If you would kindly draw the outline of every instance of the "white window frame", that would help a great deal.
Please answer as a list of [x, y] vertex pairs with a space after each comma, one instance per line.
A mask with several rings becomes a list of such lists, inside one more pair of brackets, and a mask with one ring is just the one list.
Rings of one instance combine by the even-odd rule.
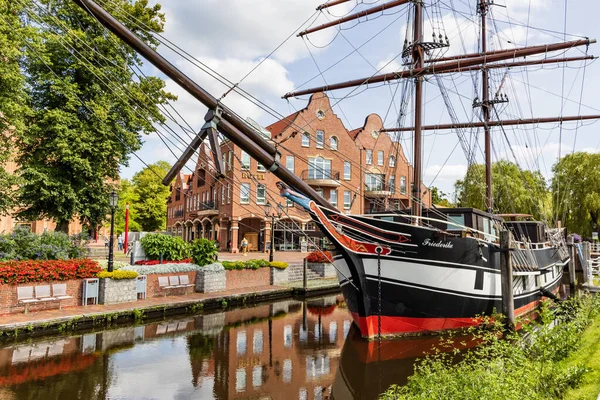
[[251, 159], [249, 154], [242, 150], [240, 160], [241, 166], [241, 170], [250, 170], [251, 163]]
[[396, 163], [395, 156], [391, 155], [389, 157], [389, 166], [391, 167], [395, 167], [396, 165]]
[[230, 204], [231, 202], [231, 183], [228, 183], [227, 186], [227, 204]]
[[290, 155], [286, 156], [286, 167], [290, 172], [294, 173], [295, 165], [295, 157]]
[[332, 159], [326, 159], [320, 156], [316, 157], [308, 157], [308, 180], [328, 179], [332, 179], [332, 173], [331, 169]]
[[241, 183], [240, 186], [240, 204], [249, 204], [250, 202], [250, 193], [251, 189], [249, 183]]
[[325, 139], [324, 131], [322, 130], [317, 130], [316, 133], [316, 148], [319, 149], [323, 149], [324, 147], [324, 137]]
[[337, 151], [338, 147], [338, 138], [335, 136], [331, 136], [330, 139], [330, 150]]
[[310, 134], [306, 132], [304, 132], [303, 134], [302, 132], [301, 143], [302, 147], [310, 147]]
[[220, 186], [222, 187], [221, 194], [221, 204], [224, 205], [225, 203], [225, 185]]
[[351, 191], [347, 190], [345, 190], [344, 193], [344, 209], [348, 210], [351, 206]]
[[[351, 162], [347, 161], [344, 161], [344, 180], [351, 180], [351, 175], [352, 171]], [[346, 167], [348, 167], [348, 170], [346, 174], [346, 171]]]
[[406, 176], [401, 176], [400, 179], [400, 193], [402, 194], [406, 194], [407, 192]]
[[378, 166], [383, 166], [384, 164], [384, 152], [383, 150], [379, 150], [377, 154], [378, 156]]
[[329, 200], [331, 204], [335, 207], [337, 207], [338, 199], [338, 193], [337, 189], [330, 189], [330, 198]]
[[366, 152], [366, 165], [372, 165], [372, 151], [371, 149], [367, 149]]
[[[265, 204], [266, 196], [266, 186], [263, 184], [257, 184], [256, 200], [256, 204]], [[261, 197], [259, 193], [262, 188], [262, 195]]]
[[396, 180], [394, 175], [391, 175], [389, 179], [389, 191], [393, 193], [395, 192]]
[[257, 163], [257, 172], [266, 172], [266, 168], [261, 163]]

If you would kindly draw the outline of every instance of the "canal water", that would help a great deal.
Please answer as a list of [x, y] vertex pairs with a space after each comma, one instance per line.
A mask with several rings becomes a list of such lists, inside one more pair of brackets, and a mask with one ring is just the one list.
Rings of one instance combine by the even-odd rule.
[[363, 340], [353, 325], [341, 296], [331, 296], [306, 301], [285, 301], [216, 313], [176, 318], [145, 325], [109, 329], [99, 332], [34, 339], [0, 347], [0, 399], [284, 399], [374, 399], [391, 384], [403, 384], [412, 373], [414, 362], [440, 340], [434, 337], [408, 339], [385, 342], [379, 348], [377, 342]]

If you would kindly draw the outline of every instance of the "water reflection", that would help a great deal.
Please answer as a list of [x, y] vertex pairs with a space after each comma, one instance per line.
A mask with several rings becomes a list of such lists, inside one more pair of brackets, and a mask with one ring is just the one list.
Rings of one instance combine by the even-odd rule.
[[384, 342], [378, 353], [376, 343], [362, 340], [340, 298], [335, 296], [312, 300], [306, 305], [297, 301], [287, 301], [219, 313], [176, 319], [140, 326], [115, 329], [75, 336], [32, 341], [0, 348], [0, 398], [5, 399], [231, 399], [254, 398], [277, 399], [374, 399], [392, 383], [402, 384], [412, 372], [414, 361], [439, 340], [431, 338]]

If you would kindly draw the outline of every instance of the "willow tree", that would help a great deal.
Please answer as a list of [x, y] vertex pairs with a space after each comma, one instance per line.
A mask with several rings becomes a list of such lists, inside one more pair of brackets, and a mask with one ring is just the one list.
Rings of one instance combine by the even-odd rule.
[[[492, 165], [492, 184], [494, 208], [494, 213], [524, 213], [533, 215], [536, 219], [549, 220], [549, 205], [550, 199], [546, 181], [539, 171], [520, 170], [516, 164], [502, 159]], [[464, 179], [456, 182], [455, 187], [458, 207], [474, 207], [482, 210], [486, 210], [485, 166], [480, 164], [473, 164], [468, 169]]]
[[593, 231], [598, 231], [600, 222], [600, 154], [594, 154], [583, 152], [576, 152], [563, 157], [553, 168], [552, 193], [558, 218], [562, 220], [568, 230], [589, 237]]
[[24, 119], [28, 112], [25, 88], [25, 78], [21, 72], [21, 67], [23, 63], [23, 48], [29, 31], [23, 21], [23, 6], [13, 0], [0, 0], [0, 215], [10, 210], [14, 204], [14, 189], [17, 182], [10, 164], [14, 158], [14, 143], [18, 135], [22, 134], [25, 128]]
[[[104, 28], [100, 23], [70, 0], [42, 0], [27, 5], [26, 11], [31, 27], [35, 29], [35, 36], [30, 39], [25, 67], [32, 111], [29, 128], [19, 143], [19, 173], [23, 182], [18, 198], [23, 207], [18, 216], [28, 219], [49, 218], [57, 222], [57, 230], [66, 231], [70, 220], [77, 216], [85, 225], [98, 226], [108, 212], [108, 193], [119, 176], [119, 167], [126, 164], [131, 154], [142, 147], [142, 135], [154, 132], [153, 124], [163, 119], [157, 106], [175, 97], [164, 90], [165, 82], [155, 77], [137, 77], [133, 71], [142, 66], [142, 61], [136, 53]], [[156, 47], [159, 43], [142, 26], [157, 32], [163, 31], [164, 16], [160, 11], [160, 5], [149, 7], [146, 0], [116, 0], [105, 4], [108, 10], [150, 45]]]

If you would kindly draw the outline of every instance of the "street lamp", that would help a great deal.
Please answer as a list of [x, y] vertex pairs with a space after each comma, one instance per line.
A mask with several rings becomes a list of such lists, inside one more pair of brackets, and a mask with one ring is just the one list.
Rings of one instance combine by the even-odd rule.
[[118, 194], [114, 189], [109, 196], [109, 205], [111, 209], [111, 223], [109, 245], [109, 249], [108, 266], [107, 271], [112, 273], [113, 269], [113, 258], [114, 236], [114, 218], [115, 210], [117, 206], [118, 202]]
[[283, 206], [278, 202], [277, 213], [271, 213], [272, 206], [268, 200], [264, 207], [265, 214], [266, 218], [271, 217], [271, 239], [269, 259], [270, 262], [273, 262], [274, 254], [274, 236], [275, 218], [280, 219], [282, 215], [283, 211]]

